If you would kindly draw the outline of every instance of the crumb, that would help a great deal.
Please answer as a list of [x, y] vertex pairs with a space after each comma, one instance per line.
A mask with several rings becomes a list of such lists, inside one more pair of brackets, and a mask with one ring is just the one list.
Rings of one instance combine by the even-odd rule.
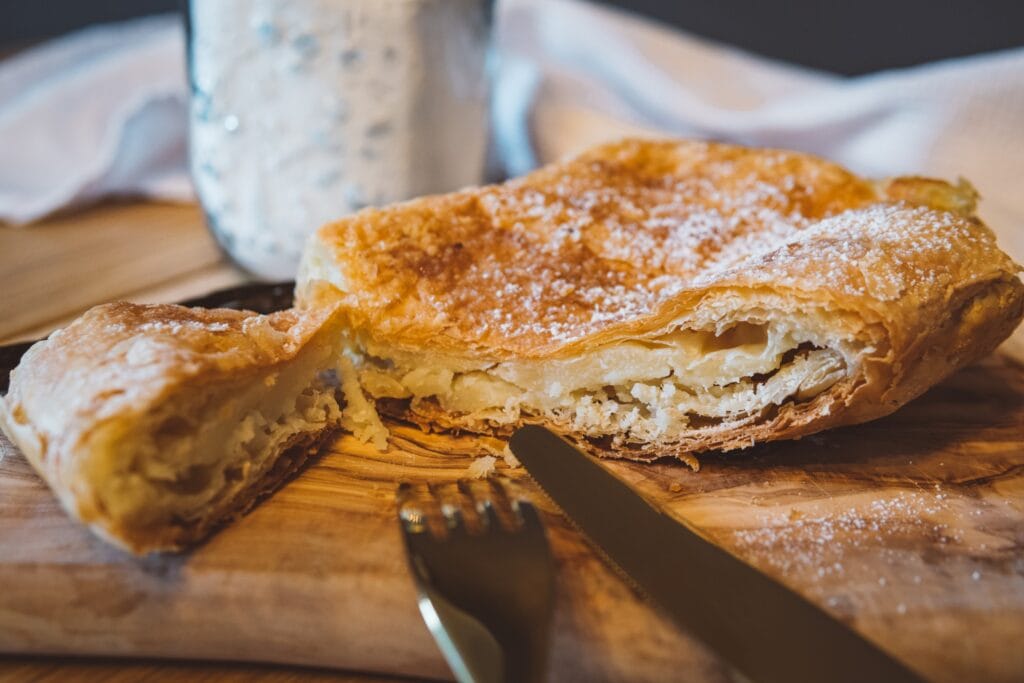
[[479, 479], [485, 478], [491, 475], [495, 472], [495, 464], [497, 460], [494, 456], [487, 455], [477, 458], [471, 463], [467, 469], [467, 475], [472, 478]]
[[351, 432], [362, 443], [371, 442], [376, 450], [383, 452], [387, 450], [390, 435], [380, 418], [374, 403], [367, 398], [358, 382], [355, 370], [350, 360], [344, 356], [339, 359], [337, 371], [342, 383], [342, 389], [346, 398], [346, 404], [343, 411], [342, 426]]
[[682, 491], [682, 486], [678, 482], [674, 482], [668, 486], [668, 490], [673, 493], [678, 493]]
[[512, 469], [521, 467], [521, 463], [511, 450], [507, 442], [496, 439], [487, 438], [481, 441], [481, 447], [487, 454], [502, 459], [506, 466]]
[[510, 468], [516, 468], [521, 467], [521, 463], [512, 451], [507, 443], [506, 444], [502, 452], [502, 458], [505, 464]]

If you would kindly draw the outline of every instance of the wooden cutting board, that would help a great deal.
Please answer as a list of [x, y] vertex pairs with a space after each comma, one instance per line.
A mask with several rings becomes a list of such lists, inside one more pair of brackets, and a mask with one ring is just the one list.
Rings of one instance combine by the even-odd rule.
[[[721, 545], [799, 591], [934, 681], [1022, 681], [1024, 670], [1024, 369], [1003, 358], [995, 357], [962, 372], [887, 419], [794, 442], [766, 445], [736, 454], [705, 457], [699, 474], [671, 461], [648, 465], [607, 461], [608, 468], [679, 517], [702, 528]], [[109, 548], [67, 518], [18, 452], [0, 438], [0, 651], [273, 661], [443, 678], [448, 672], [419, 616], [394, 517], [393, 491], [397, 480], [453, 481], [484, 451], [481, 441], [425, 434], [397, 425], [393, 449], [383, 455], [344, 437], [294, 481], [246, 517], [189, 554], [138, 560]], [[551, 680], [726, 681], [726, 669], [716, 658], [639, 598], [606, 567], [519, 470], [499, 469], [532, 493], [543, 510], [560, 570]]]

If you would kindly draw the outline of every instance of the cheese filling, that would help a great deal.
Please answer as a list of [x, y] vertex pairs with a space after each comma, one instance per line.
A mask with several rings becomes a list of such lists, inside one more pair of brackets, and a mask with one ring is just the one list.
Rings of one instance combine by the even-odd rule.
[[279, 454], [291, 446], [341, 426], [344, 402], [338, 384], [335, 350], [328, 345], [304, 350], [294, 362], [251, 377], [191, 389], [187, 399], [160, 402], [160, 407], [128, 425], [106, 426], [92, 436], [94, 445], [105, 456], [91, 459], [92, 481], [108, 482], [96, 495], [110, 517], [132, 520], [133, 525], [162, 524], [171, 519], [186, 523], [202, 515], [211, 507], [230, 505], [238, 494], [261, 481], [275, 464]]
[[570, 424], [572, 428], [590, 437], [613, 436], [617, 442], [668, 441], [708, 424], [741, 420], [788, 401], [805, 401], [823, 392], [848, 375], [853, 356], [851, 348], [822, 348], [804, 335], [777, 323], [739, 323], [724, 331], [679, 329], [663, 336], [619, 342], [573, 358], [492, 362], [406, 353], [370, 344], [355, 358], [360, 385], [372, 399], [407, 399], [411, 410], [429, 412], [432, 405], [457, 419], [486, 422], [490, 426], [512, 425], [525, 416], [539, 416]]

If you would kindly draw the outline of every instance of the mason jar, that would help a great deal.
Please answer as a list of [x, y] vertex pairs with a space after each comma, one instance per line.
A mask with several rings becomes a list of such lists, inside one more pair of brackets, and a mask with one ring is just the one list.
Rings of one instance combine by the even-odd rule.
[[232, 260], [259, 277], [278, 279], [294, 277], [306, 236], [323, 224], [363, 208], [480, 183], [483, 178], [488, 135], [488, 69], [493, 0], [189, 0], [187, 14], [189, 67], [191, 88], [190, 164], [194, 183], [211, 231]]

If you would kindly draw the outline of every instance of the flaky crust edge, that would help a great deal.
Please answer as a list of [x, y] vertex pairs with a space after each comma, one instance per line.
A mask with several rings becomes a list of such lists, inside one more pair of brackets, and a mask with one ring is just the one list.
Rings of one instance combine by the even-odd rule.
[[[430, 319], [431, 310], [413, 317], [410, 324], [394, 327], [382, 323], [383, 310], [347, 310], [351, 337], [410, 353], [432, 353], [459, 358], [492, 361], [570, 357], [591, 348], [646, 335], [690, 314], [711, 292], [731, 292], [741, 297], [759, 288], [840, 313], [848, 313], [862, 321], [868, 344], [882, 343], [882, 354], [867, 358], [857, 374], [805, 403], [784, 403], [775, 414], [758, 425], [759, 415], [726, 427], [698, 430], [678, 440], [612, 448], [583, 439], [586, 448], [600, 455], [645, 460], [671, 455], [692, 461], [692, 452], [745, 448], [756, 442], [795, 438], [834, 427], [862, 423], [891, 413], [952, 373], [992, 351], [1015, 330], [1024, 314], [1024, 287], [1017, 275], [1021, 268], [999, 250], [992, 233], [975, 214], [977, 191], [964, 179], [955, 184], [918, 176], [865, 180], [850, 178], [867, 184], [878, 203], [905, 208], [920, 207], [952, 216], [970, 236], [954, 247], [958, 259], [939, 249], [926, 249], [915, 265], [950, 275], [947, 281], [932, 280], [896, 297], [851, 296], [826, 276], [831, 264], [812, 253], [804, 253], [813, 267], [807, 272], [786, 264], [761, 267], [754, 277], [741, 270], [721, 274], [710, 287], [692, 287], [655, 312], [564, 343], [530, 341], [480, 347], [467, 338], [449, 335]], [[528, 415], [513, 424], [494, 424], [422, 404], [415, 412], [394, 401], [381, 401], [381, 412], [431, 430], [451, 430], [506, 435], [524, 423], [542, 424], [574, 440], [581, 440], [568, 423]], [[442, 213], [476, 191], [471, 189], [455, 194], [423, 198], [368, 214], [364, 223], [381, 220], [381, 212]], [[306, 274], [296, 290], [300, 306], [328, 305], [343, 295]], [[306, 253], [325, 252], [342, 261], [356, 256], [336, 253], [339, 223], [323, 227], [310, 240]], [[620, 146], [647, 143], [627, 140], [592, 149], [579, 158], [599, 158]], [[808, 155], [798, 155], [830, 172], [847, 173], [835, 165]], [[867, 268], [876, 277], [887, 268], [901, 268], [898, 258]], [[347, 286], [354, 290], [372, 287], [373, 282], [354, 279]], [[556, 165], [520, 179], [543, 178]], [[778, 284], [786, 279], [798, 281], [796, 289]], [[839, 285], [853, 282], [844, 270]], [[676, 140], [679, 145], [704, 144]], [[712, 148], [737, 149], [713, 143]], [[936, 219], [934, 215], [917, 218], [923, 221]]]
[[607, 441], [584, 438], [568, 423], [530, 414], [512, 424], [498, 425], [453, 415], [441, 409], [412, 411], [393, 401], [378, 402], [383, 413], [414, 424], [427, 431], [458, 431], [506, 436], [527, 423], [545, 426], [592, 454], [603, 457], [650, 461], [666, 457], [677, 458], [696, 468], [700, 467], [696, 454], [707, 451], [728, 451], [748, 448], [757, 443], [798, 438], [837, 427], [855, 425], [889, 415], [951, 374], [991, 353], [1012, 333], [1024, 316], [1024, 286], [1016, 276], [1008, 272], [1003, 277], [961, 288], [952, 294], [948, 303], [950, 314], [914, 332], [914, 337], [883, 358], [867, 358], [860, 373], [839, 383], [807, 402], [784, 402], [770, 420], [758, 423], [759, 416], [750, 417], [739, 423], [696, 430], [679, 440], [610, 446]]
[[[35, 343], [12, 374], [9, 394], [0, 397], [0, 427], [48, 485], [68, 514], [107, 542], [136, 555], [184, 550], [209, 537], [213, 532], [245, 514], [298, 473], [337, 430], [332, 428], [296, 436], [262, 478], [220, 505], [210, 506], [201, 517], [188, 523], [142, 527], [119, 523], [97, 507], [90, 482], [85, 481], [81, 470], [90, 453], [83, 451], [83, 437], [97, 425], [87, 415], [72, 415], [73, 407], [54, 390], [62, 385], [54, 379], [68, 372], [64, 354], [47, 352], [55, 337]], [[250, 349], [265, 367], [290, 360], [318, 333], [322, 325], [335, 314], [329, 308], [316, 312], [304, 312], [288, 330], [289, 342], [286, 346]], [[72, 338], [60, 341], [64, 345], [82, 333], [91, 334], [105, 318], [90, 320], [88, 314], [103, 316], [107, 309], [129, 320], [128, 330], [146, 321], [132, 314], [141, 307], [123, 301], [96, 307], [69, 326]], [[256, 316], [254, 312], [191, 308], [187, 314], [204, 323], [224, 323], [234, 327], [247, 317]], [[256, 370], [251, 364], [225, 369], [199, 352], [198, 374], [219, 371], [221, 380], [242, 378]], [[182, 371], [148, 398], [156, 400], [174, 390], [175, 383], [194, 380], [196, 375]], [[147, 306], [151, 314], [147, 319], [167, 319], [187, 310], [173, 305]], [[38, 426], [40, 411], [53, 411], [57, 407], [51, 421], [65, 426], [65, 433], [56, 435]], [[194, 339], [186, 337], [181, 348], [183, 356], [195, 356]], [[42, 385], [49, 389], [24, 400], [27, 387]], [[293, 310], [272, 315], [295, 316]], [[71, 329], [78, 325], [88, 326], [86, 330]]]

